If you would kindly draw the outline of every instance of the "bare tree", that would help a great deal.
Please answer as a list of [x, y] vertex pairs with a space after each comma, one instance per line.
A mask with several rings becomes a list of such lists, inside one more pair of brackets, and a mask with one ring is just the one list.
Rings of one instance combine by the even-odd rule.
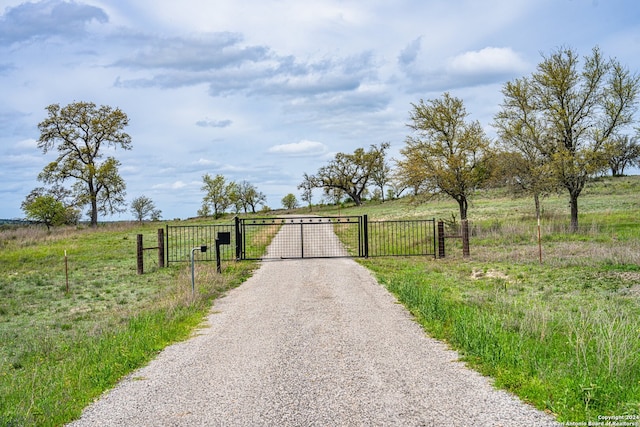
[[628, 135], [618, 135], [610, 140], [606, 145], [605, 149], [607, 154], [607, 158], [608, 164], [613, 176], [623, 176], [626, 168], [630, 166], [639, 165], [640, 167], [640, 144], [637, 137], [631, 137]]
[[265, 205], [266, 201], [266, 196], [261, 192], [259, 192], [255, 186], [246, 181], [242, 181], [238, 186], [239, 197], [245, 213], [246, 213], [250, 207], [252, 213], [256, 213], [256, 207], [259, 205]]

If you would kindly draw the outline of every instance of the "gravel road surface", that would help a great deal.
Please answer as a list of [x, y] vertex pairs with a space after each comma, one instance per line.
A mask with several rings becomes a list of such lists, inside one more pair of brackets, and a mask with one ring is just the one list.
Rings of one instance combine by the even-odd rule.
[[88, 408], [72, 426], [413, 426], [554, 426], [553, 418], [519, 401], [508, 393], [494, 389], [490, 381], [459, 363], [457, 354], [441, 343], [428, 337], [405, 309], [362, 267], [352, 260], [340, 258], [292, 260], [263, 262], [252, 278], [217, 301], [202, 328], [190, 340], [170, 346], [148, 365], [132, 374]]

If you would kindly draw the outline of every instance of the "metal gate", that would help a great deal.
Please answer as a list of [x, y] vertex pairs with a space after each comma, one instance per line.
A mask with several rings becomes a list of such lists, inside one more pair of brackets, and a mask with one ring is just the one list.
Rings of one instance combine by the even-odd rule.
[[[253, 218], [236, 218], [233, 224], [174, 226], [167, 225], [166, 230], [167, 263], [188, 261], [191, 248], [203, 245], [214, 246], [217, 234], [221, 232], [230, 233], [230, 244], [221, 248], [221, 260], [287, 259], [387, 256], [436, 256], [436, 240], [435, 219], [427, 219], [386, 221], [369, 221], [366, 215], [333, 217], [304, 216]], [[215, 251], [208, 251], [200, 256], [201, 260], [215, 261]]]
[[309, 217], [296, 217], [241, 219], [239, 226], [239, 233], [236, 237], [241, 240], [241, 259], [284, 259], [307, 258], [327, 258], [357, 256], [366, 256], [363, 235], [363, 216], [335, 217]]

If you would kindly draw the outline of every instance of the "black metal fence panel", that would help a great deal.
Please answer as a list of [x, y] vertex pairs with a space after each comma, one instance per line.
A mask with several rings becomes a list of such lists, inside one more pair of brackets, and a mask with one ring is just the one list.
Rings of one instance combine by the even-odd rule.
[[320, 217], [314, 216], [240, 219], [236, 218], [234, 224], [216, 225], [166, 226], [166, 251], [167, 263], [189, 261], [192, 249], [206, 244], [211, 250], [198, 254], [198, 260], [215, 261], [214, 244], [218, 232], [230, 232], [230, 244], [221, 246], [221, 260], [245, 259], [249, 260], [270, 259], [356, 257], [381, 256], [436, 256], [436, 229], [434, 220], [368, 221], [367, 215], [362, 216]]
[[387, 221], [368, 221], [368, 256], [436, 256], [436, 241], [435, 220], [409, 220]]
[[198, 253], [198, 259], [202, 261], [216, 261], [215, 254], [215, 241], [218, 232], [231, 232], [231, 243], [220, 247], [221, 260], [235, 260], [235, 224], [222, 225], [198, 225], [176, 226], [166, 226], [166, 231], [165, 235], [166, 243], [166, 252], [167, 264], [174, 262], [186, 262], [190, 261], [191, 253], [192, 249], [206, 245], [208, 249], [205, 253]]

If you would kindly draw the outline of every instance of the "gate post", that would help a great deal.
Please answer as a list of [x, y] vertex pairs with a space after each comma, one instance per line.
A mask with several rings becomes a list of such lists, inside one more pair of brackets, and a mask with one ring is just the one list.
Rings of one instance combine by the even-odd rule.
[[169, 259], [171, 251], [169, 244], [169, 226], [167, 223], [165, 226], [165, 242], [164, 246], [166, 249], [166, 265], [168, 266], [170, 262], [170, 259]]
[[164, 229], [160, 228], [156, 231], [158, 232], [157, 238], [158, 242], [158, 264], [159, 268], [164, 268], [165, 264], [164, 263], [165, 257], [164, 236]]
[[236, 260], [236, 261], [240, 261], [242, 258], [242, 233], [240, 228], [241, 224], [240, 218], [237, 215], [234, 219], [235, 232]]
[[445, 240], [444, 227], [444, 223], [441, 219], [437, 224], [438, 232], [438, 258], [444, 258], [445, 256]]
[[363, 240], [363, 256], [367, 259], [369, 255], [368, 234], [368, 214], [367, 216], [366, 214], [362, 216], [362, 220]]

